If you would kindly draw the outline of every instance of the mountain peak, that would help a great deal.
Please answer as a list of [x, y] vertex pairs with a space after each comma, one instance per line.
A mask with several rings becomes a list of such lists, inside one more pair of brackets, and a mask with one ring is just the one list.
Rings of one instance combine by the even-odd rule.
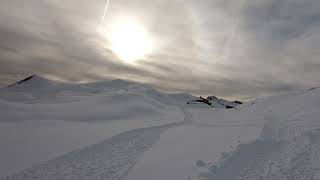
[[12, 84], [7, 87], [12, 87], [16, 85], [24, 83], [34, 78], [35, 78], [39, 77], [37, 75], [34, 75], [27, 77], [19, 81], [18, 81], [13, 84]]
[[31, 75], [33, 76], [29, 76], [19, 81], [18, 81], [15, 83], [8, 86], [10, 89], [10, 87], [27, 86], [31, 84], [46, 85], [51, 84], [52, 81], [49, 80], [45, 78], [38, 75]]
[[25, 82], [35, 77], [37, 75], [33, 75], [31, 76], [30, 76], [15, 83], [8, 86], [9, 87], [15, 86], [15, 85], [24, 83]]

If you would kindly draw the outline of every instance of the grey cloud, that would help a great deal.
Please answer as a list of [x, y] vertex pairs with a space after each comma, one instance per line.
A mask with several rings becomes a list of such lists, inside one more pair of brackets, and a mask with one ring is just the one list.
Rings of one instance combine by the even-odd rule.
[[162, 90], [171, 91], [185, 91], [195, 94], [211, 94], [227, 97], [250, 97], [268, 94], [275, 94], [319, 85], [320, 81], [320, 63], [319, 59], [320, 35], [320, 0], [264, 0], [258, 1], [240, 0], [205, 0], [201, 1], [191, 0], [181, 1], [157, 0], [153, 1], [141, 0], [123, 0], [111, 1], [109, 12], [105, 22], [110, 22], [119, 15], [127, 15], [139, 18], [159, 45], [154, 52], [138, 62], [136, 66], [124, 64], [107, 48], [110, 43], [99, 35], [96, 30], [105, 5], [105, 1], [69, 0], [71, 1], [53, 0], [36, 1], [3, 0], [0, 10], [0, 84], [5, 85], [26, 74], [39, 74], [67, 81], [78, 82], [120, 78], [147, 83]]

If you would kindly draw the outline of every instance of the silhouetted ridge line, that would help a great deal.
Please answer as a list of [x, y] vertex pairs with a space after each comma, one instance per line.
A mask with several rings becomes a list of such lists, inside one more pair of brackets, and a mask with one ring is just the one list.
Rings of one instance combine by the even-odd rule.
[[13, 84], [8, 86], [9, 87], [11, 87], [17, 84], [21, 84], [35, 77], [35, 75], [31, 75], [33, 76], [30, 76]]

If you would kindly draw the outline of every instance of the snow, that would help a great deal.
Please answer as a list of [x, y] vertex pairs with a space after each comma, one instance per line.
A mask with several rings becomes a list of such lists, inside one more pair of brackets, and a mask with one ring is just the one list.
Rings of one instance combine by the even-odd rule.
[[160, 135], [160, 139], [157, 144], [148, 151], [129, 174], [127, 179], [133, 180], [148, 179], [158, 180], [167, 179], [184, 180], [197, 175], [198, 171], [196, 164], [199, 160], [204, 161], [211, 160], [214, 158], [218, 159], [222, 152], [233, 150], [240, 142], [245, 142], [259, 132], [260, 129], [248, 127], [224, 127], [186, 126], [179, 126], [181, 127], [172, 128]]
[[30, 167], [35, 164], [41, 163], [77, 149], [83, 148], [102, 141], [121, 133], [136, 129], [154, 126], [159, 126], [183, 120], [180, 109], [170, 97], [179, 98], [188, 97], [182, 94], [168, 94], [160, 93], [142, 85], [134, 84], [119, 80], [97, 83], [76, 85], [64, 84], [51, 81], [38, 76], [36, 76], [25, 82], [6, 88], [0, 90], [0, 159], [0, 176], [6, 176]]
[[196, 98], [190, 95], [181, 93], [163, 93], [144, 85], [119, 80], [77, 85], [65, 84], [48, 80], [37, 75], [28, 80], [0, 90], [0, 177], [13, 180], [36, 179], [67, 179], [156, 180], [171, 179], [178, 180], [195, 179], [199, 180], [262, 179], [266, 180], [281, 179], [320, 179], [320, 108], [320, 88], [315, 88], [279, 96], [260, 98], [241, 105], [234, 109], [212, 108], [194, 104], [185, 104]]
[[319, 156], [320, 134], [320, 124], [319, 120], [320, 110], [320, 89], [314, 89], [310, 91], [296, 92], [286, 95], [256, 100], [252, 106], [248, 106], [244, 109], [263, 116], [265, 120], [265, 124], [259, 136], [255, 141], [244, 143], [238, 146], [236, 150], [228, 153], [218, 161], [213, 161], [208, 167], [206, 172], [199, 173], [197, 179], [291, 179], [320, 179], [320, 160]]
[[149, 149], [159, 136], [160, 132], [175, 124], [152, 128], [146, 128], [134, 130], [117, 135], [104, 141], [80, 150], [76, 150], [54, 159], [25, 170], [19, 173], [11, 175], [10, 179], [46, 179], [50, 180], [61, 179], [92, 179], [94, 176], [94, 179], [119, 179], [135, 164], [137, 160], [145, 151]]
[[[239, 119], [239, 116], [244, 116], [241, 111], [230, 111], [229, 119], [227, 121], [221, 122], [220, 116], [228, 112], [226, 110], [218, 109], [213, 111], [211, 108], [191, 108], [188, 106], [184, 109], [186, 118], [184, 124], [178, 127], [172, 128], [161, 134], [160, 139], [144, 156], [133, 169], [129, 174], [127, 179], [133, 180], [146, 179], [160, 180], [165, 179], [170, 179], [181, 180], [196, 176], [198, 172], [197, 162], [205, 162], [208, 160], [218, 160], [222, 153], [234, 150], [240, 143], [244, 143], [255, 140], [259, 135], [263, 127], [263, 123], [257, 119], [255, 122], [248, 122], [250, 119], [250, 114], [243, 118], [243, 120]], [[218, 113], [218, 117], [214, 115]]]
[[25, 121], [17, 123], [12, 123], [4, 122], [0, 123], [0, 163], [0, 174], [4, 176], [19, 171], [26, 169], [35, 164], [52, 159], [64, 154], [80, 148], [86, 147], [112, 137], [118, 134], [134, 129], [153, 126], [159, 126], [167, 122], [155, 121], [133, 120], [128, 121], [122, 120], [121, 121], [101, 122], [90, 123], [86, 122], [49, 121]]

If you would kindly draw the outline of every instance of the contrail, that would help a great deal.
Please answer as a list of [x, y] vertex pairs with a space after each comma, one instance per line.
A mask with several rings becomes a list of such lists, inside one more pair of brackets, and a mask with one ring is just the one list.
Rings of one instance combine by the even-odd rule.
[[100, 24], [101, 25], [102, 25], [104, 21], [107, 14], [110, 0], [107, 0], [107, 2], [105, 8], [104, 13], [101, 19]]

